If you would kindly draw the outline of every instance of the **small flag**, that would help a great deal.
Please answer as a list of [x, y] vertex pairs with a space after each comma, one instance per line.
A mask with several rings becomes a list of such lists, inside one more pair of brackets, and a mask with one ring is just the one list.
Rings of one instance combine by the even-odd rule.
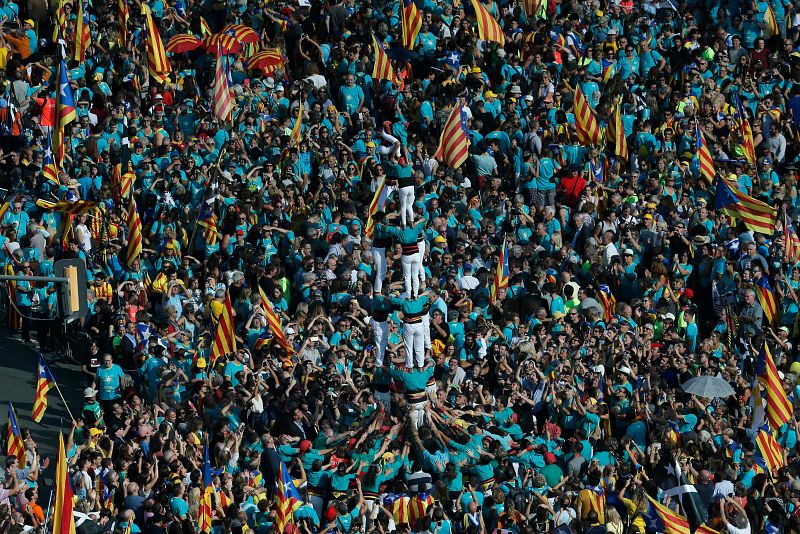
[[757, 373], [766, 386], [766, 417], [770, 427], [776, 431], [793, 416], [793, 407], [786, 395], [775, 364], [767, 345], [764, 343], [757, 359], [756, 363]]
[[142, 4], [142, 10], [145, 16], [147, 37], [148, 61], [148, 68], [151, 76], [156, 83], [164, 83], [172, 70], [166, 55], [166, 52], [157, 27], [153, 19], [150, 8], [146, 4]]
[[609, 125], [607, 138], [614, 144], [614, 155], [623, 160], [628, 160], [628, 145], [621, 113], [622, 107], [621, 101], [618, 101], [615, 106], [611, 121]]
[[26, 451], [19, 427], [17, 418], [11, 402], [9, 402], [7, 440], [7, 456], [14, 456], [17, 458], [20, 468], [24, 468], [26, 461]]
[[597, 297], [604, 309], [604, 321], [609, 322], [611, 321], [615, 312], [616, 300], [609, 286], [605, 284], [601, 284], [598, 286]]
[[469, 154], [469, 144], [468, 131], [466, 122], [467, 118], [466, 113], [460, 103], [452, 111], [442, 131], [439, 146], [435, 157], [447, 165], [453, 168], [458, 168], [465, 162]]
[[59, 431], [59, 446], [56, 470], [54, 481], [55, 491], [53, 498], [53, 517], [52, 534], [76, 534], [76, 529], [73, 513], [73, 505], [74, 495], [70, 479], [63, 438], [63, 435]]
[[76, 119], [76, 109], [75, 102], [68, 76], [67, 66], [63, 60], [60, 60], [57, 77], [58, 81], [58, 86], [56, 96], [56, 112], [58, 119], [58, 125], [63, 128], [71, 122]]
[[759, 450], [769, 471], [775, 474], [781, 468], [785, 466], [784, 452], [782, 448], [778, 443], [771, 432], [762, 428], [757, 431], [756, 442]]
[[60, 186], [58, 169], [55, 162], [52, 144], [52, 135], [50, 131], [48, 131], [45, 136], [43, 163], [42, 173], [45, 179], [58, 186]]
[[221, 121], [226, 123], [232, 121], [234, 104], [229, 90], [227, 73], [224, 62], [226, 61], [225, 56], [222, 54], [220, 45], [218, 43], [218, 56], [216, 62], [216, 67], [214, 89], [214, 115]]
[[365, 227], [365, 235], [371, 239], [374, 234], [374, 228], [375, 224], [373, 218], [379, 207], [380, 196], [385, 188], [386, 177], [384, 176], [374, 194], [368, 209], [368, 218]]
[[709, 184], [714, 182], [716, 172], [712, 156], [698, 123], [696, 122], [695, 126], [696, 150], [699, 160], [701, 175], [706, 179]]
[[789, 262], [796, 262], [800, 256], [800, 239], [792, 223], [787, 214], [784, 214], [784, 238], [785, 242], [784, 261]]
[[203, 201], [197, 223], [203, 230], [203, 234], [205, 241], [208, 246], [213, 248], [216, 245], [219, 234], [217, 227], [218, 225], [218, 217], [213, 212], [209, 203]]
[[378, 40], [373, 33], [372, 37], [373, 41], [373, 47], [375, 51], [375, 58], [372, 77], [376, 80], [386, 80], [398, 85], [398, 80], [388, 56]]
[[546, 7], [541, 0], [523, 0], [522, 3], [526, 18], [529, 23], [533, 23], [537, 18], [544, 18], [544, 13], [542, 13]]
[[258, 287], [260, 296], [262, 300], [262, 309], [265, 314], [267, 322], [273, 337], [286, 352], [289, 356], [295, 353], [294, 347], [287, 340], [284, 333], [280, 317], [275, 311], [271, 302], [267, 297], [260, 285]]
[[745, 226], [751, 230], [769, 235], [774, 233], [777, 220], [777, 212], [773, 207], [761, 201], [755, 199], [741, 192], [735, 184], [722, 177], [718, 177], [716, 181], [716, 197], [715, 208], [722, 211], [730, 216], [741, 219]]
[[772, 290], [767, 279], [763, 275], [758, 281], [758, 286], [756, 289], [757, 296], [764, 312], [764, 315], [770, 325], [774, 325], [778, 315], [779, 309], [776, 295]]
[[285, 531], [287, 523], [294, 523], [293, 514], [302, 504], [302, 498], [284, 462], [282, 460], [279, 469], [279, 475], [277, 485], [276, 531], [281, 533]]
[[74, 45], [73, 60], [83, 63], [86, 59], [86, 52], [91, 43], [91, 34], [88, 14], [85, 9], [83, 0], [78, 0], [75, 2], [76, 20], [76, 27], [74, 39]]
[[298, 113], [292, 128], [290, 136], [290, 140], [294, 143], [295, 147], [299, 145], [302, 138], [302, 126], [303, 110], [302, 97], [301, 95], [297, 110]]
[[576, 85], [574, 96], [574, 107], [575, 123], [579, 141], [585, 145], [599, 145], [602, 135], [602, 131], [587, 99], [580, 87]]
[[142, 223], [138, 213], [136, 203], [132, 194], [129, 201], [128, 214], [128, 243], [126, 264], [129, 266], [142, 254]]
[[737, 121], [740, 127], [741, 133], [743, 140], [742, 146], [745, 157], [749, 163], [755, 163], [756, 159], [753, 136], [749, 121], [738, 93], [734, 92], [733, 95], [734, 101], [736, 108]]
[[648, 530], [665, 534], [691, 534], [691, 532], [688, 520], [684, 517], [658, 502], [647, 494], [648, 504], [647, 509], [642, 512], [645, 523], [649, 526]]
[[32, 418], [34, 422], [40, 423], [48, 406], [47, 394], [49, 390], [55, 386], [55, 380], [47, 364], [41, 354], [38, 355], [38, 372], [36, 393], [32, 410]]
[[213, 512], [212, 497], [214, 493], [214, 489], [212, 481], [212, 476], [210, 463], [208, 442], [206, 440], [204, 451], [203, 476], [203, 492], [201, 496], [198, 513], [198, 528], [200, 532], [210, 533], [212, 529], [212, 516]]
[[128, 24], [130, 13], [127, 4], [127, 0], [118, 0], [118, 30], [119, 34], [118, 41], [120, 49], [126, 49], [128, 41]]
[[765, 27], [764, 31], [765, 35], [764, 34], [765, 38], [770, 38], [776, 36], [780, 34], [780, 32], [775, 13], [771, 5], [767, 4], [767, 9], [764, 15], [764, 23]]
[[492, 301], [496, 300], [500, 290], [501, 289], [508, 287], [509, 281], [508, 252], [508, 242], [504, 239], [495, 270], [493, 282], [490, 293]]
[[210, 367], [214, 367], [219, 358], [236, 351], [236, 343], [233, 319], [233, 312], [229, 292], [225, 297], [224, 305], [219, 317], [219, 320], [216, 329], [214, 342], [212, 346], [211, 359], [211, 363]]
[[502, 28], [498, 22], [478, 0], [470, 0], [475, 11], [478, 27], [479, 36], [481, 40], [495, 42], [502, 46], [505, 46], [505, 37]]
[[416, 40], [422, 25], [422, 19], [418, 9], [413, 0], [403, 0], [401, 12], [402, 42], [403, 46], [409, 50], [413, 50]]

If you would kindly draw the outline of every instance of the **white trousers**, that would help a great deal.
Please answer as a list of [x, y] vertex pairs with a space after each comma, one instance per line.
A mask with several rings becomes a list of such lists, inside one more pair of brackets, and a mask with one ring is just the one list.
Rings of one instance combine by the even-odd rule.
[[415, 367], [415, 362], [418, 367], [424, 367], [425, 359], [424, 332], [424, 326], [422, 322], [414, 323], [407, 323], [403, 322], [403, 336], [404, 346], [406, 353], [406, 366], [410, 368]]
[[420, 263], [418, 260], [418, 254], [408, 255], [403, 254], [401, 257], [404, 279], [404, 288], [408, 298], [411, 299], [415, 298], [419, 293], [420, 285], [419, 272]]
[[416, 403], [409, 405], [409, 414], [413, 429], [416, 430], [425, 425], [425, 406], [427, 405], [427, 401]]
[[424, 260], [426, 249], [426, 245], [424, 240], [419, 242], [418, 241], [419, 253], [417, 260], [419, 271], [420, 286], [423, 290], [426, 287], [425, 282]]
[[415, 200], [415, 190], [413, 185], [411, 186], [407, 186], [400, 188], [400, 208], [401, 222], [404, 227], [408, 223], [413, 224], [414, 218], [413, 208]]
[[424, 339], [424, 346], [425, 350], [431, 350], [432, 346], [430, 331], [430, 315], [426, 314], [422, 316], [423, 333]]
[[385, 248], [373, 246], [371, 252], [372, 252], [373, 264], [375, 271], [375, 280], [373, 285], [375, 292], [380, 292], [382, 289], [382, 285], [387, 273], [386, 256]]
[[378, 322], [380, 321], [371, 320], [374, 341], [376, 348], [376, 363], [377, 367], [383, 366], [384, 357], [388, 342], [388, 338], [389, 328], [388, 321]]

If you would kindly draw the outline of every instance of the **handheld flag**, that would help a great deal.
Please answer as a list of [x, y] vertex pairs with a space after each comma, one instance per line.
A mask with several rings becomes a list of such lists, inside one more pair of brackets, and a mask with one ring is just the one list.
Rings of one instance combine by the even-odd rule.
[[691, 532], [688, 520], [684, 517], [658, 502], [647, 494], [648, 504], [647, 509], [641, 512], [649, 531], [657, 532], [661, 532], [665, 534], [690, 534]]
[[128, 41], [128, 24], [130, 13], [127, 4], [127, 0], [118, 0], [118, 34], [119, 32], [118, 41], [119, 47], [126, 50]]
[[74, 495], [71, 484], [63, 439], [63, 435], [59, 431], [59, 444], [58, 457], [54, 482], [55, 488], [55, 493], [53, 497], [53, 517], [52, 534], [76, 534], [76, 529], [73, 513], [73, 505]]
[[758, 286], [755, 290], [764, 313], [764, 315], [770, 325], [774, 325], [779, 311], [777, 299], [776, 295], [772, 290], [766, 277], [762, 276], [758, 281]]
[[732, 217], [740, 218], [748, 229], [768, 235], [773, 235], [777, 219], [777, 212], [773, 207], [761, 201], [755, 199], [739, 191], [735, 184], [722, 177], [718, 177], [716, 181], [716, 199], [715, 208], [722, 211]]
[[764, 342], [756, 363], [757, 373], [764, 384], [766, 389], [766, 418], [769, 425], [773, 430], [779, 429], [785, 422], [789, 421], [793, 413], [793, 407], [786, 395], [775, 364], [768, 347]]
[[36, 393], [32, 410], [32, 420], [37, 423], [41, 422], [48, 405], [47, 394], [49, 390], [55, 386], [56, 382], [46, 362], [41, 354], [38, 355], [38, 372]]
[[538, 18], [545, 18], [545, 11], [546, 5], [540, 0], [523, 0], [522, 3], [526, 18], [529, 24], [531, 24]]
[[785, 466], [785, 461], [783, 448], [777, 442], [772, 433], [767, 429], [762, 428], [758, 430], [756, 438], [756, 443], [767, 468], [771, 472], [776, 473], [778, 469]]
[[368, 209], [368, 218], [365, 227], [365, 235], [370, 238], [372, 238], [374, 234], [374, 228], [375, 224], [373, 217], [378, 210], [380, 197], [386, 185], [386, 178], [384, 176], [375, 192]]
[[277, 483], [277, 497], [276, 524], [277, 532], [285, 532], [286, 525], [293, 522], [293, 514], [302, 504], [302, 498], [284, 462], [282, 460], [279, 469], [279, 477]]
[[466, 121], [468, 117], [460, 104], [454, 107], [442, 131], [439, 146], [435, 157], [443, 162], [447, 165], [453, 168], [458, 168], [465, 162], [469, 154], [469, 141]]
[[784, 238], [785, 242], [784, 261], [789, 262], [796, 262], [800, 256], [800, 239], [788, 215], [784, 214]]
[[11, 402], [9, 402], [7, 439], [7, 456], [15, 456], [18, 460], [19, 467], [24, 467], [26, 460], [26, 452], [25, 447], [18, 424], [17, 418]]
[[479, 36], [481, 40], [495, 42], [501, 46], [505, 46], [505, 37], [502, 28], [498, 22], [478, 0], [470, 0], [475, 11], [478, 27]]
[[62, 59], [59, 65], [57, 78], [58, 84], [56, 95], [56, 112], [58, 119], [57, 125], [62, 128], [71, 122], [76, 119], [76, 109], [75, 102], [67, 72], [67, 66]]
[[401, 33], [403, 46], [409, 50], [413, 50], [416, 40], [422, 25], [422, 19], [418, 9], [413, 0], [402, 0], [401, 17], [401, 25], [402, 31]]
[[204, 451], [203, 476], [203, 490], [201, 497], [198, 513], [198, 530], [201, 532], [210, 533], [212, 529], [212, 515], [213, 511], [212, 496], [214, 493], [214, 488], [212, 482], [212, 476], [210, 463], [208, 442], [206, 440]]
[[203, 236], [208, 247], [215, 247], [219, 234], [217, 227], [218, 223], [218, 218], [211, 208], [210, 204], [203, 202], [201, 206], [201, 210], [198, 218], [197, 225], [203, 229]]
[[373, 43], [373, 47], [375, 51], [375, 58], [372, 77], [376, 80], [387, 80], [397, 85], [398, 80], [388, 56], [374, 34], [372, 35]]
[[616, 300], [609, 286], [605, 284], [599, 284], [596, 295], [604, 309], [604, 321], [609, 322], [612, 320], [615, 310]]
[[614, 145], [614, 155], [623, 160], [628, 160], [628, 146], [623, 123], [621, 110], [622, 106], [621, 102], [617, 102], [612, 117], [607, 133], [607, 137]]
[[212, 347], [210, 367], [214, 367], [219, 358], [236, 351], [236, 343], [233, 319], [233, 312], [229, 292], [225, 297], [223, 308], [220, 314], [215, 333], [215, 338]]
[[216, 61], [216, 65], [214, 89], [214, 115], [221, 121], [226, 123], [232, 121], [234, 104], [229, 90], [227, 73], [224, 62], [226, 61], [224, 55], [222, 54], [220, 45], [218, 43], [218, 56]]
[[297, 107], [298, 114], [293, 125], [290, 136], [290, 140], [294, 143], [295, 147], [299, 145], [302, 138], [302, 125], [303, 109], [302, 96]]
[[45, 137], [42, 173], [45, 179], [56, 185], [60, 185], [58, 171], [55, 161], [52, 144], [52, 133], [48, 131]]
[[586, 145], [597, 145], [600, 143], [602, 132], [598, 122], [585, 95], [579, 86], [576, 85], [574, 95], [574, 109], [575, 123], [579, 142]]
[[493, 301], [497, 299], [500, 289], [508, 287], [509, 281], [508, 254], [508, 244], [506, 240], [504, 240], [500, 253], [495, 271], [493, 282], [491, 289], [491, 300]]
[[138, 213], [136, 203], [132, 194], [130, 197], [128, 211], [128, 244], [126, 262], [129, 267], [142, 253], [142, 223]]
[[290, 355], [295, 353], [294, 347], [287, 340], [284, 333], [280, 316], [276, 313], [270, 300], [268, 299], [261, 286], [258, 286], [260, 296], [262, 300], [262, 309], [265, 314], [267, 322], [274, 338], [285, 351]]
[[86, 59], [86, 52], [91, 43], [91, 35], [88, 14], [85, 9], [83, 0], [79, 0], [75, 2], [76, 20], [76, 27], [74, 39], [74, 45], [73, 60], [83, 63]]
[[142, 8], [146, 21], [147, 46], [148, 52], [148, 68], [151, 76], [156, 83], [164, 83], [172, 70], [166, 55], [166, 52], [157, 27], [155, 23], [150, 9], [146, 4], [142, 4]]
[[705, 178], [709, 184], [713, 182], [716, 175], [716, 171], [714, 165], [712, 156], [698, 123], [695, 124], [696, 150], [699, 160], [701, 176]]
[[737, 112], [736, 112], [738, 121], [740, 128], [743, 141], [742, 144], [744, 156], [749, 163], [755, 163], [756, 159], [754, 144], [753, 135], [749, 122], [742, 103], [738, 93], [734, 92], [733, 96]]
[[780, 32], [775, 13], [771, 5], [767, 4], [767, 9], [764, 15], [764, 38], [770, 38], [776, 36], [780, 34]]

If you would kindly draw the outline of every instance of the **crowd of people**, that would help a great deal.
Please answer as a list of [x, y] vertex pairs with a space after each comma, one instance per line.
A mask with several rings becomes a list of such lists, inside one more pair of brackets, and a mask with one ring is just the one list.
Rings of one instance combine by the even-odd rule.
[[[796, 239], [800, 150], [800, 11], [790, 0], [523, 0], [401, 0], [106, 0], [0, 1], [0, 184], [5, 210], [0, 221], [0, 266], [9, 274], [53, 276], [55, 260], [83, 258], [88, 272], [88, 315], [70, 326], [71, 353], [81, 361], [84, 403], [66, 438], [78, 532], [264, 534], [270, 532], [559, 533], [800, 533], [800, 465], [797, 448], [800, 365], [796, 349], [800, 279]], [[47, 527], [45, 461], [22, 419], [26, 457], [8, 456], [0, 500], [0, 529], [10, 533]], [[64, 347], [55, 283], [22, 281], [5, 286], [10, 325], [25, 342], [49, 357]], [[218, 48], [167, 53], [171, 73], [152, 73], [148, 15], [164, 43], [180, 33], [206, 39], [230, 24], [253, 29], [259, 39], [222, 56], [234, 109], [231, 122], [215, 113]], [[717, 201], [723, 183], [776, 209], [774, 232], [758, 231]], [[768, 352], [789, 402], [789, 418], [770, 428], [760, 401], [773, 395], [759, 379]], [[448, 167], [439, 148], [448, 118], [460, 107], [470, 153], [459, 168]], [[576, 127], [575, 92], [581, 91], [605, 136], [588, 145]], [[683, 384], [697, 376], [722, 378], [735, 393], [709, 398], [684, 391]], [[58, 75], [63, 59], [77, 115], [53, 146], [65, 94]], [[502, 27], [504, 44], [482, 39], [476, 9], [486, 10]], [[207, 451], [213, 479], [211, 525], [200, 521]], [[262, 49], [278, 50], [284, 59], [271, 69], [249, 68], [248, 57]], [[755, 440], [762, 426], [779, 446], [778, 468]], [[379, 50], [388, 54], [397, 79], [374, 77]], [[419, 29], [410, 47], [403, 46], [408, 11], [417, 8]], [[703, 176], [698, 131], [707, 143], [716, 176]], [[85, 61], [74, 59], [78, 27], [89, 25]], [[62, 145], [64, 157], [55, 179], [46, 170]], [[131, 12], [126, 26], [120, 25], [120, 4]]]

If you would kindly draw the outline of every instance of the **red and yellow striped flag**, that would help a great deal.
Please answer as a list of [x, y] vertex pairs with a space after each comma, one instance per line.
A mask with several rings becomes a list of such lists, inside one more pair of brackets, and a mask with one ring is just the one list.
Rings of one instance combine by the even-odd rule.
[[222, 122], [227, 123], [232, 121], [234, 104], [229, 89], [226, 69], [224, 63], [225, 57], [220, 50], [220, 45], [218, 45], [218, 55], [216, 64], [216, 68], [214, 88], [214, 114]]
[[131, 194], [128, 210], [128, 234], [127, 265], [129, 266], [142, 254], [142, 223], [138, 213], [136, 203], [134, 198]]
[[714, 182], [716, 171], [714, 165], [713, 158], [698, 123], [696, 123], [696, 151], [698, 156], [701, 175], [709, 184]]
[[98, 206], [93, 202], [82, 200], [78, 200], [73, 202], [65, 201], [52, 202], [38, 198], [35, 202], [37, 206], [43, 209], [56, 211], [67, 214], [74, 215], [90, 211]]
[[295, 145], [299, 145], [302, 138], [302, 124], [303, 110], [302, 97], [301, 95], [297, 110], [298, 113], [292, 128], [290, 138], [291, 142]]
[[719, 176], [716, 182], [716, 196], [715, 207], [717, 211], [721, 211], [731, 217], [739, 218], [750, 230], [770, 235], [774, 233], [777, 220], [777, 211], [771, 206], [761, 201], [751, 197], [739, 191], [737, 183], [728, 181], [725, 177]]
[[590, 105], [580, 86], [576, 85], [574, 95], [574, 112], [576, 128], [580, 143], [588, 145], [598, 145], [602, 137], [602, 131]]
[[53, 496], [53, 516], [52, 534], [76, 534], [76, 529], [75, 520], [73, 514], [73, 505], [74, 495], [70, 479], [69, 466], [66, 456], [63, 436], [59, 430], [59, 440], [57, 464], [54, 480], [55, 492]]
[[376, 80], [387, 80], [395, 84], [398, 83], [397, 77], [395, 73], [389, 58], [385, 51], [373, 33], [372, 37], [373, 41], [373, 47], [375, 50], [375, 58], [372, 77]]
[[762, 428], [758, 430], [756, 442], [763, 458], [769, 471], [776, 473], [777, 470], [785, 466], [784, 450], [775, 439], [772, 433], [767, 431]]
[[755, 290], [764, 313], [765, 318], [770, 325], [774, 325], [779, 312], [779, 308], [777, 298], [775, 294], [772, 290], [766, 278], [762, 276], [759, 281]]
[[529, 24], [533, 23], [537, 18], [544, 18], [543, 7], [545, 7], [541, 0], [523, 0], [522, 4], [525, 12], [526, 18]]
[[65, 6], [67, 0], [60, 0], [55, 13], [55, 20], [52, 39], [56, 43], [58, 43], [62, 36], [66, 36], [67, 32], [66, 24], [67, 24]]
[[151, 13], [150, 9], [146, 4], [142, 4], [142, 10], [146, 19], [146, 25], [148, 56], [148, 67], [151, 78], [158, 83], [164, 83], [169, 75], [172, 71], [170, 64], [167, 58], [165, 49], [157, 27]]
[[780, 31], [775, 13], [772, 7], [768, 3], [767, 9], [764, 15], [764, 23], [765, 27], [764, 31], [765, 33], [764, 38], [770, 38], [779, 35]]
[[73, 59], [79, 62], [84, 62], [86, 59], [86, 52], [91, 43], [91, 34], [88, 14], [85, 10], [83, 0], [79, 0], [75, 2], [76, 20], [76, 29], [74, 39], [74, 44]]
[[784, 236], [785, 244], [784, 261], [789, 262], [796, 262], [800, 256], [800, 239], [797, 234], [793, 225], [787, 214], [784, 214]]
[[500, 289], [507, 288], [509, 283], [508, 248], [508, 244], [506, 240], [504, 240], [498, 259], [497, 265], [495, 268], [495, 272], [492, 285], [490, 289], [490, 297], [492, 301], [496, 300], [499, 293]]
[[479, 36], [481, 40], [495, 42], [503, 46], [505, 45], [505, 36], [499, 23], [478, 0], [470, 0], [474, 8], [477, 20]]
[[127, 4], [127, 0], [118, 0], [118, 33], [119, 31], [118, 41], [119, 47], [123, 49], [127, 48], [128, 38], [128, 24], [130, 13]]
[[663, 505], [648, 495], [647, 496], [648, 500], [663, 523], [663, 529], [659, 528], [664, 534], [691, 534], [689, 523], [687, 519], [669, 508]]
[[384, 176], [376, 190], [368, 209], [368, 218], [365, 227], [364, 234], [371, 239], [374, 234], [374, 228], [375, 224], [373, 217], [378, 210], [378, 206], [381, 194], [385, 188], [386, 177]]
[[37, 384], [34, 402], [32, 410], [32, 418], [34, 422], [40, 423], [44, 415], [48, 405], [47, 394], [50, 389], [56, 386], [55, 380], [46, 362], [41, 354], [38, 357], [38, 363]]
[[611, 121], [607, 130], [607, 140], [614, 144], [614, 154], [619, 158], [623, 160], [627, 160], [629, 151], [622, 118], [621, 107], [623, 106], [619, 100], [615, 106]]
[[211, 359], [211, 367], [213, 368], [219, 358], [236, 351], [236, 342], [232, 307], [229, 292], [225, 297], [223, 308], [220, 314], [218, 323], [216, 328], [214, 342], [212, 346]]
[[12, 455], [17, 458], [20, 469], [24, 468], [26, 461], [26, 451], [19, 427], [17, 418], [11, 402], [9, 402], [7, 440], [7, 457]]
[[271, 302], [267, 297], [262, 288], [259, 284], [258, 288], [260, 296], [262, 300], [262, 309], [265, 313], [266, 319], [272, 333], [273, 337], [286, 352], [289, 355], [293, 355], [295, 351], [292, 345], [288, 343], [284, 333], [280, 316], [277, 315]]
[[212, 32], [208, 23], [205, 19], [205, 18], [201, 16], [199, 17], [200, 21], [200, 27], [201, 37], [204, 38], [213, 35], [213, 32]]
[[695, 532], [695, 534], [720, 534], [720, 532], [704, 524], [699, 526]]
[[766, 343], [764, 343], [757, 364], [758, 373], [766, 387], [766, 417], [770, 427], [776, 431], [793, 416], [793, 407], [788, 399], [773, 359]]
[[422, 26], [422, 19], [418, 9], [413, 0], [403, 0], [403, 4], [401, 10], [401, 26], [402, 30], [401, 34], [403, 47], [413, 51], [416, 39]]
[[466, 121], [467, 119], [466, 114], [460, 103], [454, 107], [441, 133], [439, 146], [435, 157], [454, 169], [460, 167], [466, 160], [469, 155], [469, 141]]

